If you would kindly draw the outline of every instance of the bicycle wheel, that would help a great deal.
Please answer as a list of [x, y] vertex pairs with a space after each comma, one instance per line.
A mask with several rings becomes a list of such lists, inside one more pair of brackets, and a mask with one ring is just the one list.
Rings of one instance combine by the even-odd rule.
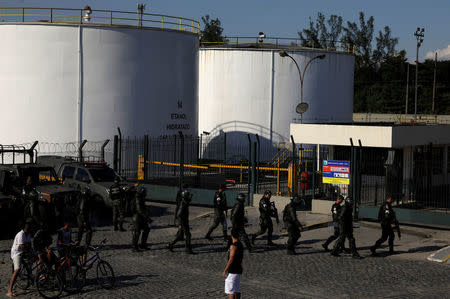
[[[15, 285], [21, 289], [24, 290], [28, 289], [31, 283], [31, 270], [28, 265], [24, 263], [21, 267], [19, 271], [18, 275], [16, 279]], [[14, 272], [14, 266], [12, 266], [12, 272]]]
[[100, 286], [105, 289], [110, 289], [114, 287], [116, 281], [113, 269], [111, 265], [107, 262], [103, 260], [100, 260], [97, 264], [97, 281]]
[[61, 275], [63, 280], [64, 286], [64, 288], [67, 292], [72, 293], [78, 292], [82, 287], [82, 283], [80, 275], [80, 268], [78, 264], [72, 264], [69, 268], [68, 264], [65, 264], [62, 270]]
[[56, 271], [52, 270], [41, 270], [36, 273], [35, 279], [35, 283], [38, 291], [41, 296], [45, 298], [58, 298], [61, 294], [63, 290], [63, 282], [61, 277]]

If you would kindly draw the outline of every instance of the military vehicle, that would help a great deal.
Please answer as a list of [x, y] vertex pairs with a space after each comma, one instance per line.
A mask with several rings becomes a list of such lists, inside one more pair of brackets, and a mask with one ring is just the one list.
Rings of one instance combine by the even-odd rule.
[[0, 145], [0, 193], [12, 200], [8, 204], [8, 208], [12, 226], [20, 225], [20, 221], [23, 221], [24, 211], [26, 203], [22, 192], [27, 181], [30, 180], [32, 187], [36, 193], [38, 202], [37, 212], [41, 220], [47, 222], [52, 229], [62, 224], [64, 217], [73, 217], [77, 197], [80, 195], [78, 191], [61, 183], [52, 167], [40, 165], [35, 163], [35, 158], [37, 154], [35, 147], [37, 143], [36, 141], [31, 148], [27, 149], [25, 147]]
[[[59, 179], [64, 182], [64, 184], [81, 191], [86, 186], [90, 187], [94, 204], [101, 204], [109, 208], [112, 208], [112, 202], [109, 195], [109, 190], [116, 176], [120, 177], [105, 161], [87, 162], [88, 161], [79, 162], [75, 157], [49, 156], [40, 156], [38, 159], [38, 164], [45, 165], [54, 168]], [[121, 180], [121, 185], [126, 188], [132, 185], [126, 182], [122, 177]], [[127, 204], [131, 201], [127, 200]], [[127, 206], [127, 212], [129, 209]]]

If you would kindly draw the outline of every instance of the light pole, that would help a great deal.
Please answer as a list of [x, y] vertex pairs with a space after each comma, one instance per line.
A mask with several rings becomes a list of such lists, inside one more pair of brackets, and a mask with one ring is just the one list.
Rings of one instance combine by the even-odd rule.
[[[303, 121], [303, 113], [307, 111], [308, 106], [307, 105], [303, 105], [303, 84], [306, 70], [313, 60], [318, 59], [324, 59], [326, 55], [324, 54], [319, 55], [314, 57], [307, 62], [303, 70], [303, 72], [301, 72], [298, 64], [295, 59], [291, 56], [285, 51], [280, 51], [279, 54], [282, 57], [288, 57], [292, 59], [296, 66], [299, 74], [300, 80], [300, 91], [301, 95], [300, 100], [300, 104], [301, 105], [297, 106], [297, 111], [301, 116], [301, 124]], [[298, 112], [301, 111], [303, 112]]]
[[414, 34], [417, 40], [416, 60], [415, 88], [415, 103], [414, 118], [414, 122], [417, 122], [417, 109], [418, 89], [418, 65], [419, 61], [418, 59], [419, 49], [424, 39], [424, 28], [419, 28], [419, 26]]

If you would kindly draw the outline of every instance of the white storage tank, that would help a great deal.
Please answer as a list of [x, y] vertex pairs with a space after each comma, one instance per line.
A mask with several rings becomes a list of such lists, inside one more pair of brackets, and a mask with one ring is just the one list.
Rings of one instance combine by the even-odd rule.
[[354, 70], [355, 56], [351, 53], [313, 49], [260, 48], [217, 47], [217, 48], [200, 48], [199, 66], [199, 131], [211, 133], [208, 140], [212, 140], [223, 133], [227, 133], [227, 145], [231, 149], [238, 144], [248, 144], [247, 133], [258, 134], [265, 145], [275, 146], [279, 143], [290, 142], [289, 130], [291, 122], [300, 122], [300, 115], [296, 113], [296, 107], [300, 102], [300, 85], [299, 74], [294, 62], [288, 57], [280, 57], [279, 52], [284, 50], [296, 60], [302, 73], [308, 61], [319, 55], [325, 55], [324, 59], [314, 59], [308, 67], [304, 75], [303, 92], [303, 101], [309, 104], [309, 109], [303, 115], [303, 123], [337, 123], [352, 122], [353, 102]]
[[[198, 23], [188, 19], [143, 14], [140, 25], [138, 14], [104, 11], [92, 11], [88, 18], [75, 17], [86, 14], [83, 10], [68, 11], [53, 9], [34, 10], [30, 9], [19, 9], [18, 13], [12, 10], [2, 10], [2, 14], [11, 14], [1, 20], [10, 22], [0, 22], [0, 33], [2, 40], [0, 51], [0, 85], [1, 95], [0, 126], [2, 130], [0, 144], [19, 144], [33, 141], [61, 143], [83, 140], [99, 140], [112, 139], [119, 126], [124, 136], [140, 136], [147, 134], [153, 137], [178, 134], [180, 130], [186, 135], [198, 136]], [[33, 15], [39, 15], [39, 20], [34, 19]]]

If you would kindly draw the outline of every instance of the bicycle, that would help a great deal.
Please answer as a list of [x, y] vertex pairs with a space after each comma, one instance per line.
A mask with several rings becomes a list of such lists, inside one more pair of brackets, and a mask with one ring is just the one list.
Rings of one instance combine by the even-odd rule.
[[80, 272], [80, 267], [78, 263], [77, 264], [77, 259], [79, 255], [74, 251], [79, 250], [79, 246], [72, 246], [62, 251], [64, 254], [57, 259], [57, 263], [56, 272], [60, 275], [63, 282], [64, 288], [67, 292], [71, 293], [78, 292], [82, 286], [81, 281], [79, 276]]
[[[16, 286], [23, 290], [27, 290], [30, 285], [35, 285], [40, 295], [45, 298], [58, 298], [61, 294], [63, 289], [63, 285], [62, 280], [58, 273], [54, 270], [49, 267], [44, 263], [38, 266], [37, 260], [37, 256], [33, 254], [28, 254], [23, 256], [23, 263], [16, 280]], [[33, 272], [37, 269], [36, 273], [33, 276]], [[12, 270], [14, 271], [14, 265]]]
[[[98, 285], [103, 288], [108, 290], [113, 288], [115, 286], [116, 280], [113, 268], [109, 263], [101, 258], [99, 254], [99, 247], [89, 246], [87, 249], [94, 252], [94, 255], [89, 258], [86, 262], [85, 269], [82, 269], [81, 276], [82, 274], [82, 287], [84, 287], [86, 283], [86, 277], [87, 271], [93, 268], [96, 263], [96, 276]], [[105, 238], [100, 244], [105, 244], [106, 240]], [[80, 260], [80, 265], [82, 264]]]

